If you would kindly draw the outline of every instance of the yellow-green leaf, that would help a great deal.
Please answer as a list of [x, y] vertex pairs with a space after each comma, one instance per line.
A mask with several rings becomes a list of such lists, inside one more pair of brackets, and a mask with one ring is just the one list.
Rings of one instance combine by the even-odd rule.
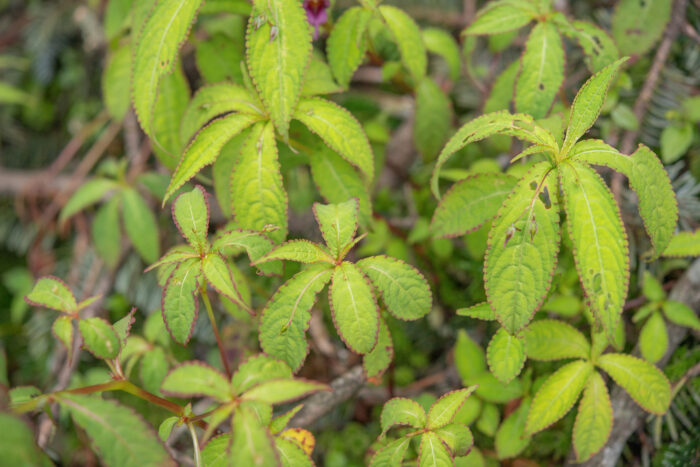
[[402, 62], [417, 84], [425, 76], [427, 65], [427, 56], [419, 27], [411, 17], [402, 10], [393, 6], [385, 5], [381, 5], [379, 10], [395, 40], [401, 55]]
[[642, 355], [646, 360], [652, 363], [658, 362], [665, 355], [668, 345], [668, 335], [666, 325], [662, 315], [659, 311], [655, 311], [644, 324], [640, 332], [639, 339], [639, 344]]
[[232, 398], [232, 390], [231, 385], [227, 378], [217, 370], [203, 363], [197, 362], [186, 362], [176, 367], [168, 373], [162, 383], [161, 390], [166, 394], [176, 397], [186, 398], [197, 397], [210, 397], [222, 402], [226, 402]]
[[201, 254], [207, 251], [208, 247], [207, 239], [209, 224], [209, 207], [206, 193], [203, 187], [198, 185], [192, 191], [179, 195], [174, 202], [172, 206], [172, 210], [173, 218], [178, 229], [187, 242]]
[[588, 341], [582, 333], [572, 326], [562, 321], [546, 319], [536, 321], [530, 324], [524, 332], [527, 356], [532, 359], [546, 361], [573, 358], [586, 359], [590, 357], [591, 347]]
[[613, 423], [613, 414], [609, 396], [604, 380], [598, 372], [594, 371], [589, 378], [580, 403], [572, 435], [574, 448], [578, 462], [583, 462], [589, 459], [604, 446], [611, 432]]
[[357, 230], [358, 224], [359, 204], [357, 199], [350, 199], [342, 203], [325, 205], [318, 203], [314, 203], [313, 207], [313, 211], [320, 228], [323, 237], [333, 258], [340, 259], [344, 250], [352, 241]]
[[497, 379], [506, 384], [520, 374], [526, 359], [525, 346], [522, 337], [512, 336], [505, 329], [501, 328], [493, 336], [487, 348], [487, 360], [491, 371]]
[[358, 7], [351, 7], [343, 13], [335, 23], [327, 41], [327, 48], [328, 64], [341, 87], [347, 88], [353, 74], [364, 58], [367, 47], [366, 31], [373, 13], [370, 10]]

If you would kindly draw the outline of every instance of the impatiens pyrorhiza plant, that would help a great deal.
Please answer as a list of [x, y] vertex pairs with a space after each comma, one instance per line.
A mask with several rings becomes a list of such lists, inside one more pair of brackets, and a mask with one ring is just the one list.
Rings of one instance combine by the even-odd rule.
[[432, 307], [432, 294], [427, 282], [417, 269], [399, 260], [384, 255], [365, 258], [355, 263], [346, 260], [347, 253], [365, 236], [355, 237], [359, 220], [359, 202], [355, 198], [343, 203], [326, 205], [315, 203], [314, 213], [326, 245], [303, 240], [291, 240], [278, 246], [257, 260], [254, 264], [265, 264], [269, 261], [286, 260], [301, 262], [310, 265], [282, 285], [270, 300], [263, 311], [260, 324], [260, 344], [265, 352], [286, 362], [295, 370], [301, 367], [308, 352], [305, 333], [309, 326], [311, 311], [318, 294], [330, 282], [328, 295], [334, 323], [340, 337], [351, 350], [364, 356], [364, 365], [368, 376], [378, 376], [389, 366], [392, 355], [392, 342], [386, 323], [381, 316], [375, 292], [380, 296], [387, 310], [395, 317], [404, 320], [416, 320], [426, 315]]
[[509, 334], [515, 335], [527, 325], [548, 294], [559, 251], [560, 232], [560, 206], [566, 215], [568, 231], [579, 276], [597, 327], [602, 327], [612, 343], [627, 294], [629, 272], [627, 239], [617, 206], [610, 191], [590, 165], [607, 166], [627, 176], [631, 186], [639, 198], [639, 211], [654, 248], [647, 255], [653, 260], [661, 255], [671, 239], [677, 222], [677, 204], [668, 176], [655, 154], [645, 146], [640, 146], [634, 154], [627, 156], [599, 140], [579, 140], [595, 121], [604, 102], [606, 91], [625, 58], [603, 69], [584, 84], [573, 102], [565, 138], [559, 143], [548, 130], [541, 127], [528, 115], [498, 112], [481, 116], [464, 125], [449, 141], [439, 156], [432, 178], [433, 193], [439, 198], [439, 170], [452, 154], [466, 145], [497, 134], [509, 135], [530, 143], [512, 162], [532, 154], [542, 154], [545, 159], [534, 164], [523, 178], [517, 179], [506, 174], [475, 175], [458, 182], [442, 198], [433, 218], [432, 227], [435, 236], [458, 236], [475, 229], [493, 219], [485, 258], [484, 281], [489, 305], [497, 320]]

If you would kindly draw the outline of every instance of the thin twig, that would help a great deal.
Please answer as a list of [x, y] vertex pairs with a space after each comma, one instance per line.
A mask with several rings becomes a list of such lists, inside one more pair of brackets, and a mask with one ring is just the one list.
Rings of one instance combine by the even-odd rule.
[[231, 377], [232, 374], [230, 368], [223, 342], [221, 338], [213, 311], [206, 289], [206, 282], [204, 282], [200, 290], [201, 294], [216, 340], [220, 355], [221, 361], [227, 376]]

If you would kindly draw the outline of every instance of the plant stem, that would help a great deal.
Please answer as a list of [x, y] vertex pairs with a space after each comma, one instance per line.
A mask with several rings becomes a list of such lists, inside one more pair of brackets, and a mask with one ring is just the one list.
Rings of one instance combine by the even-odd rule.
[[187, 425], [189, 429], [192, 438], [194, 451], [194, 455], [195, 463], [196, 467], [201, 467], [202, 463], [200, 455], [200, 451], [196, 432], [192, 423], [188, 423]]
[[215, 317], [213, 311], [206, 289], [206, 283], [203, 283], [200, 289], [200, 291], [215, 336], [220, 355], [221, 361], [227, 376], [231, 377], [231, 373], [224, 347], [219, 333]]

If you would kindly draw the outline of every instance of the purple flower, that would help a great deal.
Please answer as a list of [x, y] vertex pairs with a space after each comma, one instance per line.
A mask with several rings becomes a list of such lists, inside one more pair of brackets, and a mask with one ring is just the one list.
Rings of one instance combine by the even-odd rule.
[[306, 11], [307, 19], [310, 25], [314, 26], [314, 40], [318, 38], [319, 32], [319, 26], [327, 22], [328, 18], [327, 10], [330, 5], [328, 0], [304, 0], [303, 6]]

